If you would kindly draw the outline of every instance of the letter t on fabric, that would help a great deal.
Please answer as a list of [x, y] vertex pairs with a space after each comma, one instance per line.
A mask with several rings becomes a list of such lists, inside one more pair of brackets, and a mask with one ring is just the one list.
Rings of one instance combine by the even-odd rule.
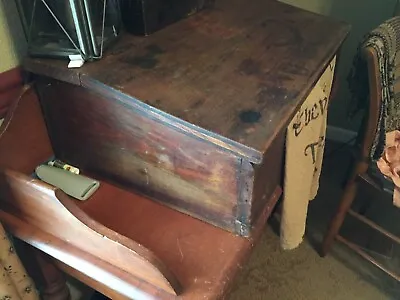
[[327, 118], [328, 101], [331, 91], [336, 60], [335, 56], [303, 104], [292, 120], [287, 129], [286, 142], [285, 176], [284, 181], [284, 194], [282, 215], [281, 222], [281, 245], [283, 249], [294, 249], [302, 242], [305, 231], [306, 220], [309, 201], [315, 198], [319, 185], [319, 180], [322, 164], [325, 141]]

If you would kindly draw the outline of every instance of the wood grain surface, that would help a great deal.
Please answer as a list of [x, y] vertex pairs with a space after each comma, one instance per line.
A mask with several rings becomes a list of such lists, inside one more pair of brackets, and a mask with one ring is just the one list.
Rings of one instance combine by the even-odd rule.
[[285, 146], [286, 130], [282, 130], [275, 139], [273, 143], [264, 155], [262, 165], [254, 165], [254, 177], [251, 209], [250, 215], [251, 215], [250, 221], [253, 226], [265, 209], [269, 211], [268, 216], [269, 216], [275, 206], [276, 203], [269, 201], [277, 186], [283, 186], [283, 173]]
[[[57, 268], [53, 262], [53, 258], [40, 250], [29, 245], [30, 244], [25, 244], [25, 248], [29, 247], [32, 254], [28, 259], [33, 260], [37, 264], [34, 272], [39, 274], [41, 278], [41, 284], [39, 287], [37, 281], [38, 277], [32, 277], [35, 281], [36, 287], [40, 289], [40, 295], [43, 300], [69, 300], [72, 298], [67, 283], [65, 274]], [[26, 252], [22, 253], [26, 255]]]
[[214, 7], [170, 26], [146, 38], [124, 35], [100, 61], [86, 64], [81, 69], [67, 70], [63, 62], [46, 59], [27, 59], [24, 66], [38, 76], [40, 96], [53, 146], [57, 156], [88, 171], [130, 188], [136, 188], [155, 199], [160, 199], [173, 208], [244, 236], [250, 235], [251, 226], [263, 211], [274, 188], [281, 183], [282, 156], [286, 126], [342, 43], [349, 30], [348, 25], [275, 1], [254, 0], [250, 3], [244, 0], [219, 0]]
[[[252, 247], [262, 231], [269, 213], [268, 205], [254, 224], [252, 239], [242, 238], [166, 207], [140, 195], [102, 181], [99, 190], [85, 203], [70, 198], [46, 184], [22, 174], [27, 174], [48, 155], [52, 153], [37, 98], [28, 94], [16, 100], [7, 122], [0, 135], [0, 149], [3, 167], [15, 167], [17, 171], [2, 171], [0, 178], [0, 220], [12, 234], [58, 260], [57, 264], [61, 269], [108, 296], [147, 299], [175, 299], [164, 280], [160, 280], [159, 273], [152, 277], [153, 271], [134, 262], [138, 257], [134, 252], [124, 253], [128, 248], [134, 251], [162, 272], [174, 287], [174, 291], [179, 291], [178, 299], [220, 299], [226, 296], [235, 278], [248, 256]], [[267, 202], [275, 203], [282, 193], [278, 185]], [[43, 271], [51, 284], [56, 279], [46, 266]], [[16, 156], [23, 158], [23, 164], [13, 164], [11, 160]], [[21, 138], [30, 130], [30, 137], [21, 144]], [[9, 140], [7, 144], [1, 142], [5, 138]], [[182, 283], [179, 290], [176, 281]], [[144, 249], [151, 249], [151, 255]]]
[[138, 243], [108, 228], [92, 219], [76, 206], [77, 201], [70, 198], [60, 190], [40, 181], [12, 171], [4, 171], [0, 177], [0, 188], [1, 208], [7, 212], [11, 212], [21, 220], [37, 228], [66, 242], [79, 249], [103, 260], [136, 278], [149, 283], [171, 294], [177, 294], [181, 288], [175, 277], [153, 253]]
[[[218, 0], [213, 9], [206, 10], [168, 27], [145, 38], [141, 37], [125, 36], [113, 47], [109, 49], [104, 58], [97, 62], [89, 63], [77, 70], [67, 70], [65, 62], [41, 59], [28, 59], [24, 66], [34, 73], [47, 75], [104, 92], [109, 87], [130, 97], [132, 102], [137, 100], [170, 115], [170, 123], [187, 131], [193, 131], [198, 137], [219, 145], [248, 158], [252, 162], [259, 163], [277, 134], [286, 126], [342, 43], [349, 30], [348, 25], [276, 1], [256, 0]], [[155, 114], [162, 120], [163, 115], [156, 110]]]
[[84, 88], [55, 80], [40, 78], [38, 84], [40, 96], [56, 157], [91, 173], [101, 176], [130, 188], [134, 188], [155, 199], [160, 199], [174, 208], [233, 231], [237, 211], [238, 192], [239, 187], [237, 173], [240, 167], [240, 160], [229, 152], [191, 136], [186, 135], [165, 124], [153, 120], [150, 115], [139, 111], [128, 103], [124, 105], [112, 98], [108, 98]]
[[9, 107], [11, 103], [18, 94], [21, 89], [23, 84], [22, 71], [20, 67], [17, 67], [12, 69], [5, 72], [0, 73], [0, 118], [3, 118], [7, 112]]
[[250, 236], [252, 226], [267, 205], [268, 200], [276, 187], [281, 184], [282, 157], [284, 150], [284, 131], [265, 154], [261, 165], [255, 165], [243, 158], [236, 157], [231, 153], [211, 144], [187, 135], [153, 119], [151, 115], [141, 111], [127, 103], [123, 104], [110, 97], [104, 97], [88, 89], [44, 77], [40, 77], [37, 85], [54, 149], [56, 157], [78, 167], [82, 170], [143, 193], [180, 211], [243, 236]]
[[[130, 249], [134, 249], [146, 258], [147, 254], [131, 245], [136, 242], [153, 247], [163, 262], [149, 258], [174, 284], [174, 292], [179, 290], [168, 269], [172, 270], [182, 284], [181, 299], [218, 299], [225, 296], [235, 276], [246, 259], [253, 244], [253, 240], [244, 239], [177, 212], [143, 197], [103, 182], [99, 191], [86, 203], [77, 202], [47, 185], [15, 172], [9, 170], [1, 176], [1, 203], [0, 220], [17, 236], [60, 261], [59, 265], [68, 264], [63, 269], [72, 274], [78, 274], [83, 281], [109, 295], [119, 294], [150, 299], [156, 298], [171, 299], [172, 295], [154, 287], [154, 284], [168, 291], [168, 285], [157, 276], [143, 274], [143, 270], [150, 270], [129, 261], [135, 260], [135, 255], [126, 256], [112, 245], [98, 246], [108, 241], [96, 238], [96, 233], [114, 240]], [[0, 148], [3, 167], [9, 167], [29, 175], [36, 166], [53, 154], [37, 98], [26, 88], [24, 97], [16, 99], [2, 128], [0, 139]], [[254, 240], [259, 235], [269, 212], [265, 210], [255, 225]], [[281, 192], [278, 186], [271, 196], [271, 203], [275, 203]], [[153, 286], [132, 276], [139, 269], [141, 278], [152, 283]], [[214, 160], [206, 163], [212, 166]], [[76, 205], [82, 206], [82, 212]]]
[[[164, 299], [174, 299], [171, 295], [160, 290], [150, 286], [148, 283], [136, 279], [129, 274], [122, 272], [112, 265], [62, 240], [56, 236], [51, 235], [24, 221], [10, 213], [0, 210], [0, 219], [6, 227], [8, 231], [18, 238], [31, 245], [44, 253], [49, 255], [61, 263], [55, 262], [54, 265], [61, 266], [61, 269], [67, 272], [67, 274], [80, 279], [86, 284], [96, 290], [106, 290], [105, 295], [113, 296], [117, 294], [123, 295], [129, 299], [160, 299], [159, 295], [162, 293]], [[54, 280], [54, 274], [49, 273], [46, 268], [41, 268], [40, 272], [46, 272], [45, 276], [49, 276], [49, 280]], [[62, 268], [64, 263], [70, 267]], [[120, 298], [111, 298], [115, 300]]]
[[37, 165], [47, 160], [53, 153], [40, 105], [38, 98], [31, 86], [27, 85], [20, 89], [17, 95], [10, 104], [4, 121], [0, 128], [0, 167], [15, 170], [27, 174], [31, 174]]
[[[57, 265], [69, 274], [78, 278], [85, 283], [109, 296], [122, 295], [130, 299], [182, 299], [186, 300], [199, 299], [225, 299], [236, 276], [248, 258], [251, 249], [260, 236], [265, 224], [266, 219], [263, 215], [256, 224], [256, 233], [251, 240], [239, 237], [168, 208], [143, 197], [120, 189], [103, 182], [100, 189], [89, 202], [76, 202], [79, 206], [93, 218], [125, 236], [142, 244], [146, 247], [151, 247], [153, 252], [173, 271], [182, 284], [182, 293], [175, 297], [142, 281], [136, 279], [126, 272], [121, 272], [106, 260], [102, 260], [62, 239], [57, 235], [52, 235], [15, 215], [15, 212], [0, 209], [0, 219], [10, 232], [30, 244], [60, 261]], [[271, 197], [271, 201], [276, 201], [282, 193], [278, 187]]]
[[[98, 193], [87, 201], [78, 203], [79, 207], [94, 219], [108, 227], [136, 241], [154, 252], [176, 276], [182, 285], [182, 292], [177, 299], [221, 299], [226, 296], [237, 274], [247, 259], [252, 247], [259, 237], [264, 227], [267, 215], [260, 216], [259, 220], [255, 223], [254, 235], [251, 239], [242, 238], [194, 218], [190, 217], [138, 195], [111, 185], [103, 183]], [[276, 201], [281, 195], [281, 189], [277, 187], [271, 197], [272, 202]]]

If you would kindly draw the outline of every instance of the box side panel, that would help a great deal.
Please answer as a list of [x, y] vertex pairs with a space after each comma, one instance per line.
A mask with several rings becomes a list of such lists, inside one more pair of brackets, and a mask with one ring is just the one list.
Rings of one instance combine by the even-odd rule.
[[151, 114], [139, 112], [125, 103], [92, 92], [88, 89], [48, 78], [40, 78], [38, 84], [39, 93], [51, 139], [57, 157], [81, 168], [85, 171], [107, 178], [129, 188], [134, 188], [153, 198], [161, 199], [168, 205], [178, 210], [233, 232], [238, 194], [237, 181], [237, 171], [240, 162], [237, 157], [211, 144], [207, 143], [151, 118]]
[[[285, 132], [281, 132], [275, 139], [265, 154], [262, 163], [254, 167], [254, 183], [251, 210], [251, 223], [254, 224], [264, 209], [273, 209], [273, 207], [267, 207], [272, 194], [277, 186], [282, 186], [282, 173], [284, 161], [284, 144]], [[274, 206], [275, 202], [270, 204]]]

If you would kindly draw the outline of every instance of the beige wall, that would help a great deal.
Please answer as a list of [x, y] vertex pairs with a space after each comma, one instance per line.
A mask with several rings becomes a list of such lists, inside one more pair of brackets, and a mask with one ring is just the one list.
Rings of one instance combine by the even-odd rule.
[[18, 13], [13, 0], [0, 0], [0, 73], [6, 71], [19, 65], [21, 57], [24, 55], [26, 47], [26, 43], [24, 34], [19, 19]]
[[329, 15], [331, 9], [332, 3], [335, 0], [279, 0], [282, 2], [295, 6], [311, 11], [317, 13], [325, 15]]

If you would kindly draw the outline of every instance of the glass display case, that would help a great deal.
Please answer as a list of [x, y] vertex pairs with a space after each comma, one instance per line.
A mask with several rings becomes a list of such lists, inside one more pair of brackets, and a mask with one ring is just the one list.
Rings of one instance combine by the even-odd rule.
[[101, 58], [104, 50], [120, 33], [120, 9], [118, 0], [17, 0], [17, 3], [28, 42], [28, 51], [31, 56], [63, 57], [67, 58], [71, 55], [80, 55], [84, 61]]

